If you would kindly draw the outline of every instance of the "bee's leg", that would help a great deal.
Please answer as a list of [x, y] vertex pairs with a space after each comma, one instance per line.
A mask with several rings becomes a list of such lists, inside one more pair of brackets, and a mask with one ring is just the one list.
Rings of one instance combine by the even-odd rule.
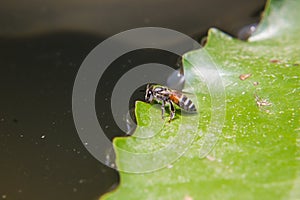
[[162, 115], [162, 119], [164, 119], [165, 109], [165, 101], [162, 101], [161, 109]]
[[175, 114], [175, 109], [173, 104], [172, 101], [168, 101], [170, 105], [170, 117], [169, 121], [170, 123], [173, 118], [174, 120]]

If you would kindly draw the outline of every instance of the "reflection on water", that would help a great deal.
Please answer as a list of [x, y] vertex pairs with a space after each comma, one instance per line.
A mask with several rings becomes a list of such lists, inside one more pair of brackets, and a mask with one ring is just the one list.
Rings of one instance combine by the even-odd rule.
[[183, 68], [181, 66], [181, 68], [175, 71], [171, 74], [170, 75], [167, 80], [167, 86], [170, 88], [180, 91], [182, 91], [182, 90], [184, 86], [184, 81], [185, 81], [183, 72]]
[[79, 66], [85, 57], [102, 39], [91, 35], [68, 33], [59, 33], [55, 34], [25, 38], [0, 40], [1, 47], [0, 72], [1, 105], [0, 120], [0, 155], [1, 159], [0, 184], [0, 199], [51, 199], [71, 199], [75, 200], [90, 199], [96, 199], [119, 181], [118, 173], [102, 164], [92, 157], [87, 151], [81, 142], [74, 126], [71, 109], [73, 83]]
[[128, 135], [132, 135], [134, 133], [134, 129], [135, 130], [137, 125], [136, 124], [136, 120], [134, 116], [135, 116], [134, 111], [136, 109], [132, 108], [131, 108], [126, 115], [126, 124], [127, 130], [126, 134]]

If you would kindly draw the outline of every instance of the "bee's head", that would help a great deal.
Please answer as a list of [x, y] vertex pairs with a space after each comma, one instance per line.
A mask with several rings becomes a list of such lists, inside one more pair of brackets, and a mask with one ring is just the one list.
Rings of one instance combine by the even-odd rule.
[[154, 101], [153, 100], [153, 89], [152, 91], [153, 87], [151, 86], [149, 85], [151, 84], [148, 84], [146, 89], [145, 100], [145, 101], [150, 102]]

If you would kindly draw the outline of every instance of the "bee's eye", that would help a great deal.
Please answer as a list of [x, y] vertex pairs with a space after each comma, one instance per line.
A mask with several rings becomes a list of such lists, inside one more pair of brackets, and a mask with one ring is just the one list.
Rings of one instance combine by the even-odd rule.
[[146, 98], [145, 96], [146, 101], [152, 101], [153, 97], [153, 95], [152, 91], [148, 91], [146, 94]]

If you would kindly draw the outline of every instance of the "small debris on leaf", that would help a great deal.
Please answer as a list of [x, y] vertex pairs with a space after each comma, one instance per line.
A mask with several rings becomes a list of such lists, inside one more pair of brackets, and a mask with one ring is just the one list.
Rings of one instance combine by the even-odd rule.
[[247, 79], [248, 78], [252, 76], [252, 74], [241, 74], [239, 77], [241, 81], [242, 79], [242, 81]]
[[273, 104], [269, 102], [268, 101], [267, 99], [263, 99], [259, 97], [255, 94], [255, 100], [258, 107], [269, 106]]
[[272, 59], [268, 62], [273, 63], [280, 63], [281, 61], [277, 59]]
[[186, 194], [183, 200], [193, 200], [193, 198], [191, 196], [187, 195]]
[[293, 66], [300, 66], [300, 63], [294, 63]]
[[215, 161], [217, 159], [215, 157], [208, 155], [205, 157], [210, 161]]

